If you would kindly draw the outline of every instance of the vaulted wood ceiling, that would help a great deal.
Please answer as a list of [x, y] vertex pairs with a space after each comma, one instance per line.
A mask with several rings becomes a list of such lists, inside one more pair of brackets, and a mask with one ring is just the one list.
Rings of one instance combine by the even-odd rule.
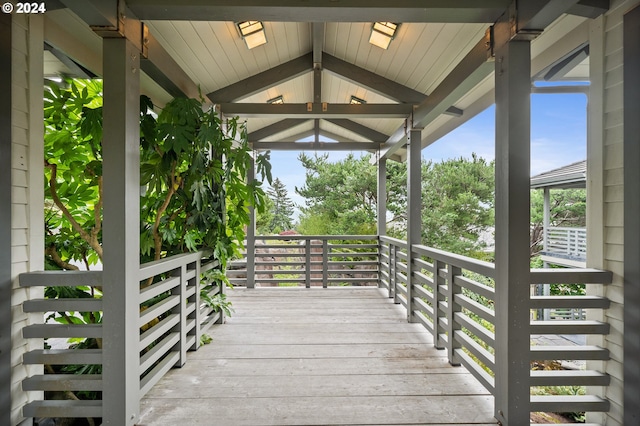
[[[349, 149], [375, 150], [381, 144], [386, 149], [401, 139], [407, 116], [430, 95], [441, 96], [443, 86], [450, 86], [475, 50], [481, 50], [487, 28], [503, 14], [511, 2], [502, 0], [474, 1], [341, 1], [331, 2], [284, 0], [271, 2], [190, 0], [178, 2], [166, 0], [128, 0], [125, 5], [147, 26], [154, 39], [213, 103], [220, 104], [224, 114], [245, 116], [251, 141], [263, 148], [291, 147], [285, 143], [313, 136], [341, 141]], [[87, 24], [97, 15], [108, 21], [109, 14], [101, 9], [97, 0], [60, 0], [58, 9], [47, 13], [45, 20], [45, 39], [50, 47], [45, 57], [46, 73], [79, 73], [74, 64], [97, 75], [101, 74], [101, 39]], [[561, 14], [532, 42], [533, 76], [553, 74], [555, 78], [585, 78], [586, 53], [580, 50], [588, 40], [586, 18], [601, 13], [605, 7], [584, 6], [578, 1], [567, 1], [565, 9], [573, 14]], [[473, 78], [465, 80], [466, 87], [440, 100], [437, 108], [418, 110], [423, 131], [423, 145], [428, 145], [493, 103], [493, 66], [489, 60]], [[249, 50], [239, 36], [234, 20], [260, 19], [264, 22], [268, 44]], [[400, 22], [399, 31], [387, 51], [371, 45], [368, 40], [373, 20]], [[175, 94], [175, 86], [155, 82], [147, 75], [142, 75], [143, 90], [160, 106]], [[285, 105], [267, 105], [266, 101], [282, 94]], [[348, 105], [352, 95], [365, 100], [367, 105]], [[394, 153], [393, 158], [404, 159], [401, 148]], [[59, 59], [65, 55], [74, 61], [66, 64]], [[312, 103], [312, 112], [307, 112], [307, 103]]]

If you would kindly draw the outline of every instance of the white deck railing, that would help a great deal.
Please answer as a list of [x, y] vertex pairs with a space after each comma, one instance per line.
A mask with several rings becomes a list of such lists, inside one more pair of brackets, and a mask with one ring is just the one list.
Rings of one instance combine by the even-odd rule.
[[[217, 262], [203, 261], [203, 252], [179, 255], [141, 265], [140, 272], [141, 289], [139, 295], [140, 313], [138, 323], [130, 326], [140, 330], [139, 350], [140, 398], [171, 368], [185, 364], [187, 350], [195, 350], [199, 347], [201, 334], [213, 324], [223, 322], [223, 312], [215, 312], [200, 302], [200, 290], [212, 296], [224, 290], [223, 286], [207, 280], [204, 274], [215, 267]], [[25, 354], [23, 360], [25, 364], [49, 366], [56, 365], [67, 365], [99, 366], [103, 365], [102, 350], [102, 324], [40, 324], [23, 327], [23, 337], [36, 339], [57, 338], [96, 338], [98, 348], [87, 349], [75, 348], [34, 350]], [[99, 374], [46, 374], [30, 376], [23, 381], [23, 389], [31, 391], [102, 391], [103, 385], [109, 378]], [[31, 402], [24, 407], [24, 417], [103, 417], [102, 400], [44, 400]], [[102, 271], [46, 271], [20, 274], [20, 285], [27, 287], [84, 287], [89, 286], [102, 288], [103, 293], [110, 289], [102, 287]], [[25, 312], [39, 313], [56, 312], [94, 312], [101, 317], [103, 309], [101, 298], [58, 299], [25, 300], [23, 307]]]
[[[463, 364], [494, 396], [498, 391], [494, 378], [496, 369], [495, 356], [495, 293], [494, 282], [495, 268], [493, 264], [419, 245], [411, 246], [413, 264], [407, 265], [408, 244], [404, 241], [380, 236], [381, 276], [380, 286], [389, 289], [389, 296], [412, 312], [412, 317], [433, 334], [436, 347], [447, 350], [450, 363], [454, 365]], [[530, 406], [531, 412], [544, 411], [561, 412], [606, 411], [610, 408], [607, 401], [592, 395], [568, 396], [531, 396]], [[608, 386], [609, 376], [600, 371], [559, 371], [530, 371], [530, 386]], [[543, 283], [560, 283], [609, 284], [612, 277], [610, 272], [588, 269], [542, 269], [531, 271], [531, 285]], [[605, 360], [609, 358], [608, 350], [595, 346], [530, 346], [530, 361], [561, 360]], [[555, 321], [532, 321], [529, 328], [530, 335], [557, 335], [561, 334], [606, 335], [609, 331], [609, 324], [596, 321], [569, 321], [560, 319]], [[537, 296], [530, 299], [530, 310], [554, 308], [606, 309], [609, 305], [608, 299], [594, 296]], [[412, 301], [406, 299], [407, 285], [411, 285]]]
[[[257, 236], [253, 252], [247, 254], [246, 259], [235, 263], [235, 269], [228, 272], [230, 280], [233, 284], [250, 287], [254, 285], [260, 287], [285, 286], [320, 286], [324, 287], [340, 285], [378, 285], [378, 236], [346, 236], [342, 235], [330, 236], [312, 236], [292, 235], [290, 236]], [[246, 280], [253, 275], [253, 279]]]
[[586, 259], [587, 239], [586, 228], [558, 227], [548, 227], [545, 231], [545, 242], [543, 252], [548, 255], [558, 255], [576, 259]]
[[[446, 349], [450, 364], [463, 366], [494, 395], [501, 393], [494, 378], [496, 370], [517, 367], [496, 365], [494, 353], [497, 339], [495, 333], [496, 314], [493, 264], [419, 245], [408, 246], [407, 242], [383, 236], [282, 236], [278, 237], [258, 237], [265, 242], [251, 252], [245, 273], [250, 278], [235, 277], [237, 283], [252, 281], [259, 286], [286, 285], [323, 286], [376, 284], [388, 290], [388, 295], [411, 312], [410, 318], [420, 323], [433, 334], [435, 347]], [[186, 351], [199, 348], [201, 334], [210, 324], [223, 321], [222, 313], [215, 313], [200, 303], [200, 278], [206, 270], [213, 268], [213, 263], [201, 263], [202, 253], [177, 256], [143, 265], [140, 269], [141, 290], [139, 294], [140, 313], [138, 323], [130, 325], [140, 334], [139, 395], [143, 395], [171, 368], [186, 363]], [[47, 374], [29, 377], [23, 381], [24, 390], [85, 390], [100, 391], [109, 378], [99, 375], [68, 375]], [[26, 417], [102, 417], [102, 405], [99, 401], [36, 401], [25, 406], [24, 412]], [[610, 378], [603, 371], [530, 371], [530, 386], [607, 386]], [[530, 285], [560, 283], [609, 284], [613, 275], [609, 272], [589, 269], [545, 269], [531, 271]], [[24, 356], [24, 363], [45, 365], [102, 364], [102, 351], [98, 349], [33, 350]], [[531, 396], [530, 411], [608, 411], [608, 402], [593, 395], [554, 397]], [[597, 321], [557, 319], [553, 321], [532, 321], [529, 327], [530, 335], [557, 335], [561, 334], [606, 335], [609, 331], [609, 324]], [[20, 275], [21, 286], [101, 286], [101, 272], [41, 272]], [[608, 350], [595, 346], [530, 346], [530, 360], [605, 360], [609, 358]], [[604, 310], [610, 305], [606, 298], [591, 296], [532, 296], [529, 302], [529, 309], [581, 309]], [[98, 324], [42, 324], [24, 327], [23, 333], [26, 338], [69, 337], [102, 337], [102, 326]], [[102, 311], [102, 300], [90, 299], [50, 299], [26, 301], [23, 306], [26, 312], [76, 311]], [[205, 291], [212, 295], [222, 291], [221, 286], [205, 281]]]

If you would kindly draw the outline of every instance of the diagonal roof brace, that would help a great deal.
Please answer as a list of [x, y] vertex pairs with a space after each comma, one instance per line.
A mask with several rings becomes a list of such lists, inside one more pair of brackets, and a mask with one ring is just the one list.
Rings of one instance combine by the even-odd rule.
[[487, 29], [484, 35], [429, 96], [414, 111], [411, 121], [398, 128], [381, 149], [381, 158], [388, 158], [407, 143], [407, 128], [423, 128], [444, 112], [448, 106], [455, 102], [493, 71], [490, 52], [490, 29]]
[[[324, 60], [323, 65], [325, 69], [341, 77], [358, 85], [362, 85], [373, 91], [388, 98], [402, 103], [419, 104], [427, 98], [425, 94], [362, 68], [328, 54], [325, 52], [323, 56]], [[454, 107], [449, 107], [446, 112], [451, 115], [458, 116], [462, 115], [463, 111]]]
[[[490, 60], [503, 45], [511, 40], [523, 39], [530, 40], [536, 37], [550, 24], [576, 4], [579, 0], [519, 0], [516, 5], [515, 0], [504, 14], [486, 31], [485, 35], [431, 94], [428, 98], [415, 109], [411, 126], [417, 128], [424, 128], [444, 111], [444, 105], [452, 104], [487, 76], [494, 70], [494, 65]], [[400, 126], [381, 149], [381, 158], [388, 158], [406, 144], [406, 130]]]
[[311, 71], [312, 69], [312, 59], [313, 53], [311, 52], [272, 68], [220, 89], [207, 94], [211, 101], [218, 104], [234, 102], [239, 99], [245, 98], [268, 88], [287, 81]]

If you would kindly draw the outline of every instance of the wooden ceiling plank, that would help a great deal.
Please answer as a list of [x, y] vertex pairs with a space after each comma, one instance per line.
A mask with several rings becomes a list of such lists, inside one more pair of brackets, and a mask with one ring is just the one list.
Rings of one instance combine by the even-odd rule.
[[309, 53], [260, 73], [210, 93], [207, 95], [213, 102], [222, 104], [232, 102], [242, 98], [247, 97], [273, 86], [290, 80], [312, 70], [312, 52]]

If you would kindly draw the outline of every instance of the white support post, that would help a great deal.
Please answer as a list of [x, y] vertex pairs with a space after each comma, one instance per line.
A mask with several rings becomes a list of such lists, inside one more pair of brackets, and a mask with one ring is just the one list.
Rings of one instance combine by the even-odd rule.
[[174, 367], [182, 367], [186, 362], [186, 352], [187, 354], [186, 339], [187, 336], [186, 331], [186, 300], [185, 295], [187, 287], [187, 264], [182, 264], [178, 271], [179, 281], [179, 286], [172, 290], [172, 295], [177, 295], [179, 298], [179, 302], [177, 306], [172, 309], [172, 313], [179, 315], [179, 321], [172, 330], [179, 333], [179, 340], [174, 349], [179, 352], [179, 358]]
[[[193, 346], [189, 349], [193, 350], [197, 350], [200, 346], [201, 336], [202, 335], [201, 324], [202, 319], [200, 307], [201, 300], [200, 299], [201, 277], [201, 259], [198, 259], [195, 263], [195, 277], [193, 278], [195, 289], [195, 294], [191, 297], [190, 301], [195, 304], [195, 308], [192, 314], [190, 314], [189, 319], [195, 319], [195, 328], [189, 333], [195, 335], [195, 342]], [[221, 284], [221, 288], [222, 286], [225, 284]]]
[[323, 288], [328, 288], [328, 271], [329, 267], [328, 263], [329, 255], [329, 249], [328, 240], [324, 239], [322, 242], [322, 259], [323, 257], [322, 266], [322, 275], [323, 273], [322, 282]]
[[455, 317], [456, 313], [461, 312], [462, 308], [459, 304], [455, 302], [455, 295], [461, 293], [461, 287], [455, 284], [455, 277], [462, 275], [461, 269], [450, 264], [447, 266], [447, 280], [446, 293], [448, 314], [447, 315], [447, 324], [445, 329], [448, 336], [447, 349], [449, 363], [454, 366], [460, 366], [460, 361], [459, 356], [454, 352], [462, 346], [456, 342], [455, 337], [455, 331], [461, 330], [461, 326], [455, 322]]
[[0, 424], [11, 424], [12, 396], [12, 291], [12, 207], [11, 199], [12, 189], [12, 44], [12, 14], [3, 14], [0, 18], [0, 91], [4, 94], [0, 100], [0, 192], [5, 194], [5, 202], [0, 204]]
[[413, 307], [413, 256], [412, 249], [413, 245], [420, 244], [421, 240], [421, 209], [422, 205], [421, 192], [421, 139], [422, 129], [412, 129], [409, 133], [407, 149], [407, 243], [407, 284], [406, 288], [407, 304], [407, 318], [408, 322], [414, 322]]
[[[496, 232], [496, 310], [495, 415], [498, 421], [505, 426], [529, 424], [530, 408], [530, 339], [529, 323], [530, 289], [530, 262], [529, 247], [530, 213], [530, 64], [530, 41], [505, 41], [495, 54], [496, 144]], [[510, 39], [508, 24], [502, 23], [495, 26], [496, 37], [503, 41]]]
[[[605, 16], [601, 16], [589, 22], [589, 71], [590, 81], [587, 108], [587, 181], [586, 185], [587, 197], [586, 215], [587, 245], [586, 262], [588, 268], [605, 269], [604, 243], [605, 239], [604, 234], [605, 225], [604, 214], [604, 144], [605, 126], [604, 99], [605, 77], [605, 31], [606, 25]], [[604, 310], [588, 309], [586, 315], [587, 320], [605, 322]], [[585, 422], [597, 424], [605, 424], [605, 415], [601, 413], [587, 412]], [[587, 286], [587, 295], [605, 297], [605, 286], [601, 284]], [[603, 335], [588, 335], [585, 344], [589, 345], [605, 347], [605, 339]], [[587, 370], [605, 371], [605, 362], [600, 360], [588, 360], [586, 366]], [[605, 392], [605, 387], [587, 387], [587, 394], [594, 394], [604, 398]]]
[[305, 240], [305, 287], [310, 289], [311, 285], [311, 241], [308, 237]]
[[640, 350], [640, 271], [639, 261], [640, 255], [640, 219], [638, 213], [640, 209], [640, 172], [637, 165], [640, 160], [640, 124], [638, 120], [640, 112], [640, 4], [624, 14], [624, 42], [623, 46], [624, 56], [624, 154], [624, 302], [624, 342], [623, 368], [624, 380], [624, 412], [623, 422], [628, 425], [640, 423], [640, 406], [636, 397], [640, 391], [640, 362], [637, 355]]
[[103, 191], [104, 207], [103, 236], [104, 258], [103, 284], [105, 289], [103, 299], [104, 314], [103, 331], [103, 425], [126, 426], [137, 423], [139, 415], [140, 376], [139, 365], [139, 330], [137, 325], [139, 318], [139, 232], [140, 190], [139, 105], [140, 85], [139, 52], [128, 40], [121, 38], [104, 38], [103, 42], [104, 88], [103, 127]]
[[[255, 208], [252, 206], [249, 207], [249, 216], [250, 222], [247, 227], [246, 238], [247, 242], [246, 247], [246, 268], [247, 272], [246, 283], [246, 288], [255, 288], [255, 231], [256, 233], [255, 224], [256, 223], [255, 216]], [[251, 163], [247, 171], [247, 180], [249, 184], [253, 182], [255, 178], [255, 159], [252, 157]]]
[[[377, 191], [377, 231], [378, 237], [386, 235], [386, 218], [387, 210], [386, 206], [387, 202], [386, 189], [386, 159], [382, 158], [378, 158]], [[380, 272], [382, 269], [382, 262], [381, 251], [382, 245], [378, 239], [378, 287], [380, 287], [382, 276]]]
[[394, 298], [394, 303], [398, 304], [399, 302], [397, 297], [396, 284], [397, 279], [396, 275], [397, 271], [396, 267], [397, 257], [397, 246], [394, 244], [390, 244], [389, 247], [389, 298]]
[[[550, 189], [546, 186], [543, 190], [543, 251], [547, 251], [549, 242], [550, 216]], [[540, 284], [538, 295], [548, 296], [550, 293], [550, 284]], [[545, 321], [550, 319], [549, 317], [550, 313], [550, 309], [542, 309], [538, 311], [537, 315], [542, 317]], [[544, 261], [543, 267], [548, 268], [548, 263]]]
[[548, 235], [550, 224], [550, 190], [547, 186], [543, 190], [543, 250], [546, 251], [548, 247]]
[[433, 322], [434, 346], [438, 349], [446, 349], [446, 344], [441, 337], [445, 332], [445, 329], [441, 323], [439, 318], [446, 317], [446, 312], [442, 312], [441, 303], [445, 301], [445, 296], [443, 292], [443, 278], [439, 276], [439, 271], [444, 264], [436, 259], [433, 259], [433, 288], [432, 288], [434, 297], [433, 314]]
[[387, 210], [386, 206], [387, 202], [386, 187], [386, 159], [382, 158], [378, 160], [377, 189], [377, 228], [378, 236], [382, 236], [386, 235], [386, 218]]

